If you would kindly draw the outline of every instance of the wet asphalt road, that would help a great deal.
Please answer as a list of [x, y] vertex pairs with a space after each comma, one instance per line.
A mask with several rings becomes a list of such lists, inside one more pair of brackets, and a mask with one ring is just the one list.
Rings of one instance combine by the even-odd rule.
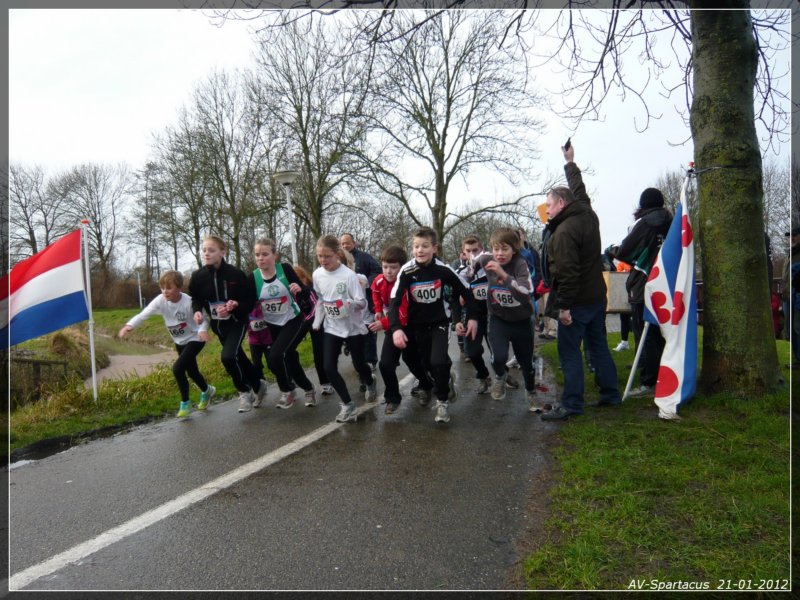
[[[509, 576], [519, 558], [514, 542], [528, 524], [524, 506], [540, 492], [535, 483], [545, 468], [549, 435], [558, 427], [529, 412], [523, 390], [509, 390], [503, 402], [475, 394], [474, 367], [459, 360], [454, 337], [450, 346], [461, 396], [452, 406], [450, 424], [435, 424], [433, 411], [407, 395], [396, 415], [385, 416], [381, 403], [366, 411], [356, 424], [343, 424], [316, 442], [213, 495], [75, 562], [34, 580], [23, 590], [509, 590]], [[337, 396], [321, 397], [317, 408], [305, 408], [300, 401], [288, 411], [274, 408], [279, 392], [273, 385], [264, 407], [239, 415], [235, 399], [213, 405], [207, 413], [193, 413], [189, 420], [170, 419], [86, 444], [10, 471], [10, 562], [12, 575], [100, 534], [332, 422], [339, 409]], [[340, 364], [353, 393], [358, 389], [350, 359], [342, 356]]]

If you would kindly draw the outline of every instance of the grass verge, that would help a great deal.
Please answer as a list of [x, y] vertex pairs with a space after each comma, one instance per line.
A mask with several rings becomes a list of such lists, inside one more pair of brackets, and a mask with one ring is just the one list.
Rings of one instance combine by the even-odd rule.
[[[98, 401], [94, 401], [91, 389], [86, 389], [83, 384], [84, 373], [73, 370], [67, 379], [55, 381], [44, 389], [41, 400], [17, 408], [10, 414], [10, 453], [47, 440], [58, 439], [68, 444], [93, 432], [175, 415], [180, 401], [180, 396], [171, 371], [171, 364], [156, 367], [148, 376], [100, 383], [98, 387]], [[171, 341], [160, 318], [152, 318], [129, 335], [134, 344], [109, 339], [107, 347], [120, 353], [141, 353], [143, 344], [161, 353], [165, 346], [172, 348]], [[212, 338], [197, 358], [200, 369], [206, 379], [217, 388], [217, 397], [224, 398], [237, 393], [220, 360], [221, 345], [212, 333]], [[114, 335], [137, 310], [112, 310], [95, 312], [95, 331], [99, 334]], [[298, 348], [302, 365], [306, 368], [314, 364], [309, 335]], [[199, 399], [199, 390], [190, 382], [191, 399], [196, 403]], [[48, 344], [41, 338], [28, 343], [34, 346]], [[272, 374], [265, 368], [265, 377], [274, 382]], [[88, 349], [83, 358], [89, 364]], [[85, 331], [85, 325], [75, 329]], [[249, 354], [249, 349], [245, 343], [245, 351]], [[14, 375], [12, 362], [12, 381]]]
[[[695, 582], [707, 585], [709, 590], [730, 589], [744, 579], [754, 589], [788, 589], [790, 570], [790, 496], [789, 389], [758, 398], [739, 398], [724, 394], [695, 398], [680, 410], [681, 422], [659, 420], [653, 399], [628, 399], [620, 408], [587, 408], [585, 415], [562, 423], [553, 452], [556, 471], [550, 494], [551, 512], [535, 551], [524, 560], [524, 574], [529, 589], [620, 590], [641, 583]], [[623, 390], [634, 351], [613, 353]], [[548, 343], [541, 351], [551, 365], [558, 365], [556, 343]], [[789, 342], [778, 341], [780, 365], [789, 363]], [[586, 373], [587, 401], [598, 398], [590, 373]], [[609, 333], [609, 346], [615, 346], [620, 336]], [[564, 375], [557, 371], [556, 380], [562, 384]]]

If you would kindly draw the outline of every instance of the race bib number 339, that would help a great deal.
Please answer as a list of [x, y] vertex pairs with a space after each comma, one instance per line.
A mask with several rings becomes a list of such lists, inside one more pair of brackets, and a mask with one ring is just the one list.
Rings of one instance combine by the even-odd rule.
[[421, 303], [433, 303], [441, 298], [442, 285], [440, 280], [434, 280], [436, 281], [413, 283], [409, 289], [410, 293], [414, 301]]

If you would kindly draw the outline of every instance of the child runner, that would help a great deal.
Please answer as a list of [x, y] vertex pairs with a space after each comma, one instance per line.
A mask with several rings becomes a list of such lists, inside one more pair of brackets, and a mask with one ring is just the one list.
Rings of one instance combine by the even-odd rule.
[[[310, 328], [310, 332], [315, 368], [321, 387], [321, 395], [332, 395], [334, 390], [328, 378], [324, 368], [323, 353], [323, 347], [324, 333], [323, 329], [317, 330]], [[301, 265], [294, 264], [293, 267], [296, 273], [305, 286], [309, 289], [309, 294], [305, 302], [305, 297], [301, 298], [299, 304], [306, 318], [313, 322], [317, 300], [317, 297], [313, 289], [313, 282], [311, 277]]]
[[[256, 302], [249, 316], [248, 335], [248, 343], [250, 350], [251, 361], [259, 373], [260, 379], [265, 381], [264, 370], [264, 363], [269, 353], [272, 343], [272, 337], [266, 320], [264, 319], [260, 303]], [[253, 408], [259, 408], [264, 397], [258, 394], [253, 402]]]
[[448, 422], [450, 418], [448, 411], [449, 400], [455, 400], [455, 390], [451, 386], [450, 368], [452, 364], [448, 354], [449, 332], [451, 313], [446, 298], [452, 294], [454, 301], [457, 295], [464, 299], [467, 315], [466, 335], [474, 339], [477, 330], [476, 305], [472, 295], [454, 270], [436, 257], [437, 245], [437, 233], [429, 227], [422, 227], [414, 233], [412, 241], [413, 259], [403, 266], [392, 290], [389, 314], [389, 319], [394, 345], [401, 349], [407, 348], [409, 337], [404, 331], [400, 316], [403, 294], [409, 292], [408, 328], [413, 332], [423, 369], [432, 374], [434, 381], [434, 393], [437, 398], [435, 422]]
[[[412, 333], [409, 329], [404, 329], [410, 343], [402, 350], [395, 346], [391, 335], [385, 334], [379, 362], [379, 366], [385, 388], [384, 397], [386, 402], [385, 415], [393, 414], [399, 406], [401, 399], [396, 371], [401, 356], [411, 372], [418, 380], [426, 404], [430, 401], [433, 383], [422, 368]], [[388, 332], [390, 328], [387, 314], [391, 292], [401, 267], [409, 260], [406, 252], [401, 246], [393, 245], [384, 249], [380, 257], [383, 272], [374, 279], [371, 288], [376, 319], [367, 327], [374, 332], [383, 331]], [[399, 314], [401, 324], [404, 328], [407, 324], [408, 302], [408, 293], [402, 299]]]
[[195, 323], [200, 324], [203, 320], [203, 310], [211, 319], [211, 328], [218, 337], [222, 345], [221, 360], [239, 393], [239, 413], [251, 410], [257, 393], [262, 403], [267, 389], [267, 382], [261, 379], [258, 371], [242, 349], [242, 342], [248, 328], [249, 316], [255, 301], [255, 291], [244, 272], [226, 262], [224, 257], [227, 251], [227, 244], [216, 235], [208, 235], [203, 240], [201, 250], [204, 267], [194, 272], [189, 285]]
[[510, 342], [519, 363], [531, 411], [540, 412], [545, 408], [536, 398], [535, 377], [533, 362], [533, 336], [531, 292], [533, 288], [531, 276], [526, 262], [520, 254], [521, 240], [516, 231], [510, 228], [500, 228], [492, 233], [490, 240], [493, 255], [481, 255], [475, 262], [486, 271], [489, 287], [486, 301], [488, 306], [488, 340], [492, 355], [492, 366], [495, 372], [495, 379], [491, 391], [492, 397], [497, 400], [504, 399], [507, 374], [508, 347]]
[[192, 299], [182, 291], [184, 279], [180, 271], [170, 270], [163, 273], [159, 279], [159, 284], [162, 294], [158, 296], [143, 310], [127, 322], [118, 333], [121, 339], [152, 315], [161, 314], [168, 331], [173, 339], [178, 356], [173, 366], [173, 371], [182, 399], [177, 417], [186, 417], [190, 415], [189, 384], [187, 375], [195, 382], [201, 391], [200, 400], [197, 406], [198, 410], [205, 410], [217, 391], [213, 386], [209, 385], [199, 370], [196, 357], [209, 339], [208, 330], [208, 321], [204, 320], [199, 326], [192, 321]]
[[356, 369], [362, 382], [366, 387], [366, 401], [374, 401], [377, 397], [376, 386], [370, 366], [365, 361], [363, 349], [363, 336], [366, 330], [363, 320], [363, 312], [367, 306], [367, 300], [355, 272], [341, 263], [338, 254], [340, 247], [338, 238], [332, 235], [324, 235], [317, 241], [316, 250], [317, 259], [320, 265], [311, 275], [318, 299], [313, 329], [318, 330], [324, 324], [323, 347], [323, 360], [327, 376], [340, 398], [340, 411], [336, 418], [337, 422], [355, 422], [357, 418], [357, 408], [337, 367], [338, 359], [344, 341], [346, 340]]
[[295, 401], [294, 388], [297, 383], [305, 392], [305, 405], [310, 408], [316, 405], [315, 390], [301, 365], [297, 348], [309, 329], [309, 324], [296, 299], [302, 296], [308, 296], [308, 289], [303, 285], [290, 264], [277, 261], [275, 244], [271, 239], [261, 238], [254, 244], [254, 255], [257, 267], [250, 276], [251, 284], [255, 290], [257, 301], [261, 306], [263, 317], [271, 333], [272, 343], [267, 359], [268, 367], [275, 376], [282, 395], [276, 408], [288, 409], [293, 406]]

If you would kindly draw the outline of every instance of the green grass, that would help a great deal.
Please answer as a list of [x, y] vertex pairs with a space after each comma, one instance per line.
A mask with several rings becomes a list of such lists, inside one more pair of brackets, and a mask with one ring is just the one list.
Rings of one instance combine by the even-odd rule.
[[[524, 562], [524, 573], [529, 589], [626, 589], [633, 579], [671, 581], [709, 581], [713, 591], [720, 579], [789, 579], [789, 393], [787, 388], [764, 397], [744, 399], [725, 394], [696, 397], [680, 410], [681, 422], [668, 422], [657, 419], [657, 409], [652, 399], [628, 399], [620, 408], [587, 408], [585, 415], [562, 423], [553, 451], [556, 473], [550, 493], [550, 516], [538, 548]], [[621, 391], [629, 371], [621, 367], [633, 363], [633, 351], [612, 354], [617, 365]], [[558, 365], [556, 343], [548, 343], [541, 351], [551, 365]], [[789, 343], [778, 341], [780, 365], [789, 363]], [[587, 401], [597, 397], [590, 373], [586, 373]], [[609, 334], [609, 346], [617, 345], [619, 334]], [[563, 375], [557, 371], [557, 382], [563, 382]]]
[[[171, 364], [158, 367], [146, 377], [104, 382], [98, 386], [98, 401], [94, 401], [91, 389], [84, 389], [83, 382], [85, 367], [79, 371], [71, 368], [72, 375], [65, 381], [60, 379], [45, 389], [41, 400], [19, 407], [10, 414], [10, 452], [47, 439], [60, 438], [76, 439], [103, 428], [123, 426], [148, 420], [175, 416], [181, 398], [171, 372]], [[154, 345], [173, 347], [160, 317], [154, 317], [126, 337], [125, 341], [103, 338], [101, 334], [114, 335], [137, 310], [95, 311], [95, 330], [98, 346], [101, 342], [109, 353], [135, 354], [144, 351], [164, 352], [164, 348]], [[217, 388], [218, 397], [229, 397], [237, 392], [219, 360], [221, 348], [218, 340], [212, 333], [211, 340], [197, 358], [199, 367], [206, 379]], [[302, 365], [307, 368], [314, 363], [309, 335], [298, 348]], [[50, 346], [49, 335], [20, 346], [30, 349], [38, 348], [44, 353]], [[86, 324], [64, 330], [70, 339], [86, 332]], [[197, 403], [200, 391], [190, 382], [191, 399]], [[84, 349], [82, 359], [88, 368], [89, 363], [88, 350]], [[272, 374], [265, 368], [265, 377], [274, 382]], [[244, 347], [249, 357], [249, 349], [245, 341]]]

